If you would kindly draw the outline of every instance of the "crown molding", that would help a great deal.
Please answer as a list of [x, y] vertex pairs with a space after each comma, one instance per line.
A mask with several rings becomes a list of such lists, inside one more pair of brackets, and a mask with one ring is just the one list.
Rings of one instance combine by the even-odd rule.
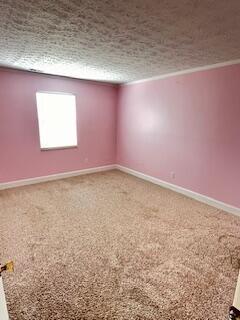
[[140, 80], [132, 81], [121, 84], [119, 85], [121, 86], [125, 86], [137, 84], [146, 82], [151, 81], [163, 79], [171, 77], [183, 75], [197, 72], [201, 71], [205, 71], [233, 65], [240, 64], [240, 59], [236, 59], [238, 60], [232, 60], [224, 62], [214, 64], [198, 67], [187, 69], [169, 73], [164, 74], [147, 78], [142, 79]]

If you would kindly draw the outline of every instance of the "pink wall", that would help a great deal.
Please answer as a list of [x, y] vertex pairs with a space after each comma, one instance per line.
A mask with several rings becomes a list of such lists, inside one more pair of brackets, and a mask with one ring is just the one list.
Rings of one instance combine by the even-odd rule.
[[[236, 65], [217, 69], [125, 86], [118, 89], [114, 86], [64, 78], [10, 70], [0, 70], [0, 183], [16, 180], [87, 168], [106, 165], [115, 163], [116, 147], [116, 121], [118, 125], [117, 136], [117, 162], [122, 165], [227, 203], [240, 207], [240, 65]], [[40, 151], [35, 95], [36, 91], [46, 91], [69, 92], [77, 95], [78, 148], [46, 151]], [[171, 172], [175, 172], [175, 178], [171, 178]], [[118, 101], [118, 113], [115, 112]]]
[[[6, 70], [2, 69], [0, 72], [0, 182], [6, 182], [21, 179], [46, 175], [92, 167], [101, 166], [115, 163], [116, 131], [116, 114], [117, 88], [113, 86], [77, 80], [11, 70]], [[77, 108], [78, 142], [78, 148], [60, 150], [40, 151], [36, 103], [36, 91], [47, 91], [68, 92], [76, 94]]]
[[[121, 87], [119, 94], [118, 119], [118, 145], [117, 158], [119, 164], [158, 178], [235, 206], [240, 207], [240, 65], [237, 65], [204, 71]], [[171, 178], [171, 172], [175, 172], [175, 178]]]

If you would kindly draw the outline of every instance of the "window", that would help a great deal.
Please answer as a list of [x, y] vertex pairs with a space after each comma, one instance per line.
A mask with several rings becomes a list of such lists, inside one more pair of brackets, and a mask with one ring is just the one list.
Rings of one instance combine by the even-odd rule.
[[41, 92], [37, 92], [36, 96], [37, 102], [37, 108], [41, 149], [61, 148], [77, 146], [77, 137], [76, 114], [76, 100], [74, 95], [70, 94], [47, 93]]

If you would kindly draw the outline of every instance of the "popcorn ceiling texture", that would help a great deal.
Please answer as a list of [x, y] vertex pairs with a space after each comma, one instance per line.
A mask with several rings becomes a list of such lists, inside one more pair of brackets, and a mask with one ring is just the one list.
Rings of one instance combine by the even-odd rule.
[[0, 65], [26, 69], [32, 68], [50, 73], [88, 79], [100, 80], [120, 83], [154, 76], [191, 68], [232, 60], [239, 59], [240, 45], [240, 0], [234, 0], [147, 0], [133, 0], [129, 1], [109, 0], [40, 0], [0, 0]]
[[16, 273], [3, 275], [11, 320], [162, 320], [178, 320], [227, 319], [228, 307], [232, 304], [239, 268], [240, 239], [239, 235], [240, 219], [236, 217], [163, 188], [116, 171], [112, 171], [8, 190], [0, 191], [0, 232], [1, 240], [0, 261], [11, 259], [15, 260]]

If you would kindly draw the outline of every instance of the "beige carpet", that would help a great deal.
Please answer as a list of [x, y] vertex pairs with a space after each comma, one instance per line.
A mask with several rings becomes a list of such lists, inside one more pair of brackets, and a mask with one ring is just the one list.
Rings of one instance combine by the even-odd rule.
[[16, 266], [16, 273], [3, 276], [11, 320], [27, 320], [76, 319], [87, 320], [110, 319], [129, 320], [192, 319], [226, 319], [232, 301], [238, 273], [240, 253], [240, 219], [178, 194], [116, 171], [112, 171], [8, 190], [0, 191], [0, 232], [1, 240], [0, 261], [14, 259]]

